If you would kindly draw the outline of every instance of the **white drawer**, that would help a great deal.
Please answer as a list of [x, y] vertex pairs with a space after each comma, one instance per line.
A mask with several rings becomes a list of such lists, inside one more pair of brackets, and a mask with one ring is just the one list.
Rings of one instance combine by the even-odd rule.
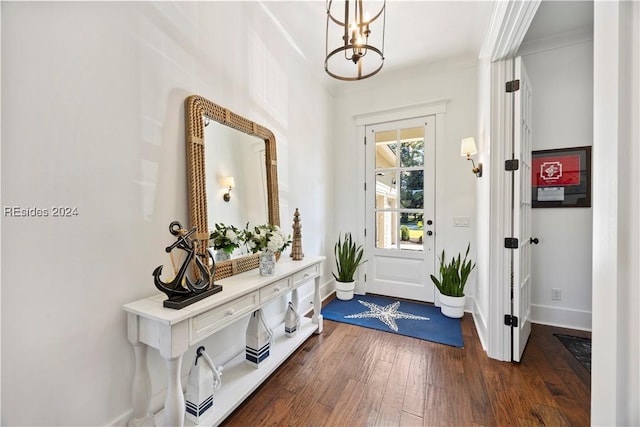
[[304, 282], [319, 275], [319, 264], [316, 264], [303, 270], [293, 275], [293, 281], [294, 287], [299, 285]]
[[260, 302], [261, 304], [279, 295], [291, 290], [291, 282], [290, 278], [287, 278], [266, 286], [260, 289]]
[[246, 314], [255, 310], [258, 305], [258, 292], [254, 292], [246, 295], [197, 316], [193, 318], [191, 324], [192, 342], [213, 332], [232, 322]]

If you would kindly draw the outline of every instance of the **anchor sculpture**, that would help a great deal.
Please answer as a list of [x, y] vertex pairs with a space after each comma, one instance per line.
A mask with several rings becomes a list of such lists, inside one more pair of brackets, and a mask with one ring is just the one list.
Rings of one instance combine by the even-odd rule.
[[[169, 226], [169, 230], [172, 235], [177, 236], [176, 242], [166, 248], [166, 252], [170, 254], [173, 249], [180, 249], [185, 251], [187, 255], [176, 275], [174, 279], [166, 283], [162, 281], [160, 277], [164, 266], [157, 267], [153, 272], [154, 281], [156, 288], [165, 293], [169, 298], [162, 303], [164, 307], [179, 309], [196, 302], [208, 296], [221, 291], [223, 286], [213, 284], [213, 276], [208, 268], [196, 253], [196, 245], [191, 237], [196, 231], [195, 227], [187, 232], [182, 227], [179, 221], [173, 221]], [[200, 273], [200, 277], [194, 283], [186, 275], [188, 267], [195, 261], [196, 268]], [[214, 259], [209, 251], [204, 257], [211, 261], [212, 271], [215, 266]]]

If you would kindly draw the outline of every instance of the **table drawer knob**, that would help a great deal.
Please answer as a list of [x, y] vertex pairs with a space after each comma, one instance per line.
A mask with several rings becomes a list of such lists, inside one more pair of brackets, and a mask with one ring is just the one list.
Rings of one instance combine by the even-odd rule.
[[280, 292], [281, 290], [282, 289], [278, 286], [277, 285], [274, 289], [274, 293]]
[[229, 316], [233, 316], [231, 315], [235, 314], [235, 310], [236, 309], [230, 308], [226, 311], [226, 315]]

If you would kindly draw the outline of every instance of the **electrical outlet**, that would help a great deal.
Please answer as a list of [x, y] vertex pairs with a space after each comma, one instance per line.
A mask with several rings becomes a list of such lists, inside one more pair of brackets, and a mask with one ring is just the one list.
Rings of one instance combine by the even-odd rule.
[[552, 288], [551, 299], [553, 300], [560, 301], [562, 298], [562, 290], [558, 288]]

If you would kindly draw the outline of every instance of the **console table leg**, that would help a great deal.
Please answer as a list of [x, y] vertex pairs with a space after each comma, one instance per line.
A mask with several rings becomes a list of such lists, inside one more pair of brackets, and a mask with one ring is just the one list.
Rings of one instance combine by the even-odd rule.
[[323, 329], [323, 317], [321, 313], [321, 306], [320, 283], [320, 278], [316, 277], [314, 281], [314, 287], [315, 285], [314, 294], [314, 299], [313, 303], [314, 311], [312, 318], [312, 322], [317, 324], [318, 327], [315, 333], [318, 334], [322, 333]]
[[299, 301], [299, 297], [298, 290], [297, 288], [292, 290], [292, 294], [291, 299], [296, 311], [300, 312]]
[[182, 388], [180, 375], [182, 355], [178, 356], [178, 357], [166, 359], [168, 374], [168, 385], [167, 394], [165, 402], [164, 415], [164, 420], [165, 426], [171, 426], [182, 427], [184, 423], [185, 411], [185, 402]]
[[139, 342], [133, 344], [135, 360], [135, 368], [132, 389], [132, 397], [133, 417], [129, 423], [129, 427], [136, 427], [149, 424], [152, 420], [153, 416], [149, 413], [151, 394], [151, 383], [147, 360], [148, 349], [147, 345]]

